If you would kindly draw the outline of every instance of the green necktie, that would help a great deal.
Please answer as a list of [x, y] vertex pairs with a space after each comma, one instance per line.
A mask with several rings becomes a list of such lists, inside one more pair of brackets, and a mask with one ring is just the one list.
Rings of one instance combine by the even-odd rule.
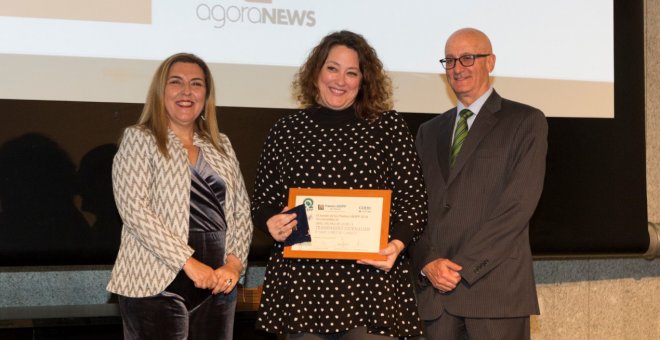
[[473, 112], [467, 109], [463, 109], [459, 114], [460, 118], [456, 127], [454, 135], [454, 140], [451, 148], [450, 161], [450, 165], [453, 165], [460, 151], [462, 145], [466, 137], [468, 132], [468, 128], [467, 119], [474, 114]]

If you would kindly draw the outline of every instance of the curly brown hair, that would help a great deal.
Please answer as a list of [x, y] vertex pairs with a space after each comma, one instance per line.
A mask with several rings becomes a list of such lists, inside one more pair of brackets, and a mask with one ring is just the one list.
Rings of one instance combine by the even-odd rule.
[[383, 65], [377, 55], [376, 51], [371, 47], [363, 36], [350, 31], [342, 30], [328, 35], [311, 51], [306, 61], [300, 68], [295, 77], [293, 84], [294, 95], [303, 107], [319, 106], [317, 100], [319, 93], [317, 82], [319, 75], [332, 47], [339, 45], [345, 46], [357, 52], [362, 79], [358, 93], [353, 106], [358, 117], [370, 121], [378, 119], [383, 113], [392, 109], [393, 105], [391, 80], [384, 70]]

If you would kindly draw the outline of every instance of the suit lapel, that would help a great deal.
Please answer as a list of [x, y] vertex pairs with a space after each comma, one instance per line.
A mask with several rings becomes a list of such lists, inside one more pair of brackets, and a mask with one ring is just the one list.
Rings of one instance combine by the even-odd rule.
[[449, 176], [449, 154], [451, 147], [452, 132], [456, 116], [455, 114], [456, 110], [455, 108], [443, 114], [443, 119], [440, 120], [435, 132], [437, 137], [436, 150], [437, 159], [442, 176], [446, 183]]
[[501, 97], [494, 91], [484, 104], [471, 127], [452, 168], [447, 183], [450, 184], [471, 157], [483, 139], [495, 125], [498, 119], [496, 114], [501, 108]]

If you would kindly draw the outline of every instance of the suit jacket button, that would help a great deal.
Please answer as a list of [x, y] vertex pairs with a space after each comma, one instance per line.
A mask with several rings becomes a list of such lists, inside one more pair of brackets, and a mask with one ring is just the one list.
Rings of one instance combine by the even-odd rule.
[[444, 208], [448, 210], [452, 207], [448, 204], [445, 204], [444, 207]]

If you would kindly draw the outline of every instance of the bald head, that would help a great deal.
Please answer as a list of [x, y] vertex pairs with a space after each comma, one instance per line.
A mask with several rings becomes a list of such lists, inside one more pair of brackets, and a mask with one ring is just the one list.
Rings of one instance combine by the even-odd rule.
[[450, 35], [445, 46], [445, 51], [449, 45], [453, 43], [468, 43], [480, 53], [485, 53], [492, 54], [492, 46], [490, 40], [486, 34], [481, 31], [474, 28], [464, 28], [456, 31]]
[[446, 74], [448, 82], [458, 99], [466, 106], [470, 105], [490, 89], [490, 79], [489, 74], [493, 71], [495, 64], [495, 56], [492, 52], [492, 47], [489, 38], [482, 32], [473, 28], [463, 28], [453, 33], [448, 39], [445, 46], [445, 58], [455, 61], [450, 68], [446, 70]]

